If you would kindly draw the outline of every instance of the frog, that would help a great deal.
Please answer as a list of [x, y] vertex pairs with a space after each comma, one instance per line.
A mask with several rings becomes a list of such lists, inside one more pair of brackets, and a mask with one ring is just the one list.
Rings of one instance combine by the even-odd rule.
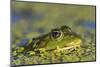
[[81, 35], [76, 34], [78, 33], [73, 32], [71, 28], [68, 26], [64, 25], [62, 26], [61, 27], [52, 29], [49, 33], [45, 34], [45, 35], [34, 38], [31, 39], [27, 46], [24, 46], [24, 48], [25, 52], [30, 51], [35, 51], [35, 53], [37, 49], [38, 50], [42, 48], [45, 48], [46, 51], [52, 51], [50, 52], [55, 51], [57, 50], [57, 52], [59, 48], [59, 51], [63, 51], [64, 50], [69, 51], [69, 53], [72, 51], [79, 50], [80, 48], [81, 43], [82, 45], [82, 40], [80, 36]]

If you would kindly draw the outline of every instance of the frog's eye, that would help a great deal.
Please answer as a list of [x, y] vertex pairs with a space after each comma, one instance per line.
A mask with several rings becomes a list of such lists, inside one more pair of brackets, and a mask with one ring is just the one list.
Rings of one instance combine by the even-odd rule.
[[52, 37], [55, 38], [56, 38], [60, 37], [61, 33], [60, 31], [53, 31], [52, 33]]
[[55, 40], [56, 39], [57, 40], [61, 38], [62, 36], [62, 31], [57, 29], [53, 29], [55, 30], [52, 30], [51, 34], [51, 38]]

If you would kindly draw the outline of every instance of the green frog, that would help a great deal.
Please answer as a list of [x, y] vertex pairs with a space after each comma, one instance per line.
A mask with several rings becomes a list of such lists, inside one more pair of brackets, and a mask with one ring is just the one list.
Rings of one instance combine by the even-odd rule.
[[49, 31], [49, 33], [42, 36], [41, 37], [33, 38], [32, 39], [29, 43], [28, 46], [24, 47], [24, 49], [26, 52], [29, 51], [35, 51], [40, 49], [41, 48], [45, 48], [46, 51], [54, 51], [58, 49], [60, 50], [58, 51], [66, 50], [71, 52], [71, 51], [75, 50], [79, 50], [80, 48], [80, 46], [82, 43], [81, 37], [77, 34], [71, 30], [71, 28], [65, 25], [63, 26], [62, 26], [59, 28], [52, 29], [50, 33]]

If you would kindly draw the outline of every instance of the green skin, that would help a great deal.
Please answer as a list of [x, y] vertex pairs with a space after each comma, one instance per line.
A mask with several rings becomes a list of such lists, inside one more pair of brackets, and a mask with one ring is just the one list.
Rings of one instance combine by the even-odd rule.
[[45, 48], [46, 51], [53, 51], [57, 49], [62, 50], [71, 50], [69, 49], [75, 50], [79, 49], [81, 44], [82, 44], [82, 41], [80, 36], [73, 32], [72, 31], [69, 27], [64, 25], [65, 26], [61, 26], [61, 28], [59, 28], [51, 30], [52, 31], [47, 34], [41, 37], [31, 39], [33, 40], [31, 41], [30, 41], [28, 46], [26, 47], [25, 48], [26, 51], [32, 51], [30, 50], [34, 51], [36, 49]]

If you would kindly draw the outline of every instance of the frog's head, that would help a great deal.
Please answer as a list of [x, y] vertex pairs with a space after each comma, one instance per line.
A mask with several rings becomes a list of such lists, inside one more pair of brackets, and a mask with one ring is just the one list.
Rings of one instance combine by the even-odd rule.
[[[70, 37], [70, 39], [73, 38], [79, 38], [79, 35], [72, 31], [70, 27], [63, 25], [65, 26], [60, 26], [62, 27], [57, 29], [56, 27], [56, 29], [52, 29], [50, 35], [51, 39], [53, 40], [60, 41], [64, 39], [65, 37], [67, 41]], [[67, 40], [67, 38], [68, 38], [68, 39]]]
[[56, 28], [57, 29], [52, 29], [50, 34], [50, 38], [51, 36], [52, 40], [56, 40], [59, 41], [63, 39], [64, 37], [69, 36], [73, 36], [73, 33], [75, 35], [75, 33], [72, 32], [71, 28], [69, 27], [64, 25], [63, 27], [62, 25], [62, 27], [58, 29]]
[[71, 28], [67, 26], [63, 25], [65, 26], [61, 26], [60, 28], [52, 29], [50, 33], [50, 39], [46, 46], [45, 47], [45, 48], [50, 49], [55, 49], [57, 47], [61, 48], [70, 47], [80, 46], [81, 42], [81, 39], [79, 35], [78, 35], [74, 32], [72, 32]]

